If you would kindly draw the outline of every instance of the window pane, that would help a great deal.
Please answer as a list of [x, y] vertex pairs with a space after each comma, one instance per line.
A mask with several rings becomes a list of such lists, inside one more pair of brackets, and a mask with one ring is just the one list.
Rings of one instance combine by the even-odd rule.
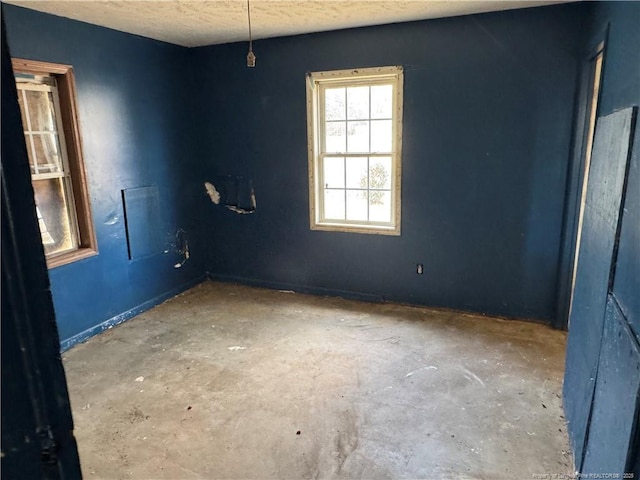
[[325, 127], [325, 133], [326, 139], [325, 152], [332, 153], [341, 153], [346, 151], [346, 127], [345, 122], [326, 122]]
[[369, 119], [369, 86], [364, 87], [351, 87], [347, 89], [347, 118], [351, 120], [356, 119]]
[[25, 135], [25, 142], [29, 160], [30, 170], [32, 174], [37, 173], [35, 169], [35, 161], [33, 153], [32, 145], [31, 144], [30, 135], [26, 134]]
[[392, 120], [375, 120], [371, 122], [371, 152], [392, 152]]
[[38, 166], [38, 173], [54, 173], [63, 171], [61, 161], [60, 151], [57, 134], [32, 134], [33, 136], [35, 151], [35, 156]]
[[333, 88], [325, 90], [325, 120], [345, 120], [345, 102], [346, 88]]
[[345, 220], [345, 194], [344, 190], [330, 190], [324, 189], [324, 217], [328, 220]]
[[369, 196], [369, 221], [384, 222], [389, 223], [391, 220], [391, 194], [387, 191], [370, 191]]
[[392, 85], [371, 86], [371, 118], [385, 118], [389, 119], [392, 118], [392, 99], [393, 89]]
[[323, 167], [323, 180], [325, 188], [344, 188], [345, 184], [344, 157], [325, 157]]
[[29, 117], [31, 124], [31, 131], [56, 131], [54, 112], [54, 106], [51, 92], [37, 91], [26, 90], [26, 94], [28, 107]]
[[369, 152], [369, 121], [351, 122], [351, 121], [347, 123], [347, 152], [353, 153], [362, 152]]
[[347, 220], [365, 221], [368, 219], [367, 202], [367, 191], [353, 190], [347, 190], [347, 203], [346, 216]]
[[46, 254], [58, 253], [77, 248], [77, 233], [73, 227], [74, 223], [70, 214], [70, 197], [66, 178], [55, 178], [43, 180], [34, 180], [33, 184], [40, 228], [44, 247]]
[[391, 189], [391, 157], [377, 157], [375, 158], [371, 158], [369, 164], [369, 181], [370, 183], [369, 188], [374, 189]]
[[347, 158], [346, 165], [346, 187], [349, 188], [356, 189], [360, 188], [364, 189], [368, 188], [368, 173], [367, 175], [368, 163], [366, 157], [353, 157], [351, 158]]

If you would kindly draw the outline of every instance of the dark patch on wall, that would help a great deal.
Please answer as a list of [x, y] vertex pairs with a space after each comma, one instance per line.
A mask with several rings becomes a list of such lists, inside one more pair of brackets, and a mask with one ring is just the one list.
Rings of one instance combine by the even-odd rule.
[[205, 182], [205, 190], [211, 201], [216, 205], [221, 204], [225, 206], [228, 210], [241, 214], [246, 214], [255, 213], [257, 205], [256, 198], [252, 180], [239, 176], [226, 175], [228, 176], [216, 178], [214, 184], [210, 182]]
[[237, 213], [246, 214], [255, 212], [256, 206], [255, 194], [252, 180], [241, 177], [234, 177], [228, 176], [224, 182], [224, 188], [222, 198], [227, 209]]

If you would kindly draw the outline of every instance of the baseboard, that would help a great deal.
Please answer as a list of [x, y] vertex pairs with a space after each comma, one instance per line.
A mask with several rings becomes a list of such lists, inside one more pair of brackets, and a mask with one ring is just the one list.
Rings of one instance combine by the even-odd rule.
[[278, 290], [284, 290], [299, 293], [323, 296], [330, 296], [339, 297], [347, 299], [378, 303], [388, 301], [385, 297], [381, 295], [343, 290], [309, 286], [294, 284], [241, 277], [208, 273], [208, 278], [213, 281], [232, 283]]
[[292, 291], [297, 293], [344, 298], [351, 300], [378, 303], [392, 303], [438, 311], [444, 311], [467, 315], [487, 316], [504, 320], [522, 321], [550, 326], [550, 320], [508, 312], [486, 312], [463, 307], [457, 308], [416, 303], [392, 296], [310, 286], [242, 277], [216, 274], [209, 272], [207, 276], [209, 280], [280, 290]]
[[135, 307], [81, 332], [67, 339], [62, 340], [60, 344], [60, 351], [64, 352], [75, 346], [104, 331], [122, 323], [132, 318], [189, 289], [199, 284], [208, 279], [208, 275], [202, 275], [171, 290], [153, 298]]

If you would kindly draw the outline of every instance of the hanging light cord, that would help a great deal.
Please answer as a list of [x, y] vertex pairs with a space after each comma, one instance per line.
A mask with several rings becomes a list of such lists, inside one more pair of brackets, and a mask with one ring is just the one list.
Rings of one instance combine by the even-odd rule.
[[249, 50], [246, 58], [248, 67], [255, 67], [256, 62], [256, 58], [253, 52], [252, 47], [252, 33], [251, 29], [250, 6], [250, 0], [247, 0], [247, 12], [249, 31]]
[[248, 17], [249, 37], [249, 51], [252, 52], [252, 33], [251, 28], [250, 9], [250, 0], [247, 0], [247, 13]]

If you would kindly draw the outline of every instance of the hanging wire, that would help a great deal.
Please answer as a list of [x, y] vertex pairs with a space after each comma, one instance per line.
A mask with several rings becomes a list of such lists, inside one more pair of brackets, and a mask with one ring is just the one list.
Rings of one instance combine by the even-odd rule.
[[250, 0], [247, 0], [247, 14], [248, 18], [249, 36], [249, 51], [247, 55], [247, 67], [255, 67], [256, 63], [256, 57], [252, 49], [252, 32], [251, 28], [250, 9]]

